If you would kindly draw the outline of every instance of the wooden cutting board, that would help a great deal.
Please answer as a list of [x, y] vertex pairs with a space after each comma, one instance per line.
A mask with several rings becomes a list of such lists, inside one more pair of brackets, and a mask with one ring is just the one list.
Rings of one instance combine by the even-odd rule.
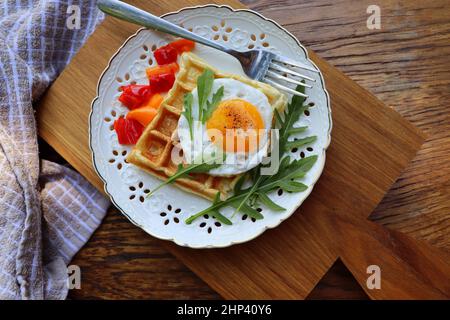
[[[336, 69], [310, 52], [311, 57], [323, 72], [332, 103], [334, 125], [331, 145], [327, 153], [327, 163], [323, 174], [310, 197], [292, 217], [277, 228], [266, 232], [254, 241], [224, 249], [196, 250], [178, 247], [168, 241], [164, 245], [225, 298], [305, 298], [339, 256], [371, 298], [450, 298], [450, 285], [447, 280], [450, 270], [448, 254], [398, 233], [386, 229], [367, 220], [370, 213], [420, 147], [424, 139], [423, 135], [391, 109], [387, 107]], [[93, 184], [103, 191], [103, 185], [93, 170], [88, 145], [88, 116], [99, 76], [116, 50], [138, 27], [107, 17], [40, 102], [38, 117], [40, 135]], [[186, 6], [202, 4], [208, 1], [181, 0], [173, 1], [128, 1], [157, 15]], [[381, 270], [381, 289], [368, 289], [366, 285], [368, 265], [378, 265]], [[229, 0], [221, 2], [237, 8], [244, 7], [239, 2]]]

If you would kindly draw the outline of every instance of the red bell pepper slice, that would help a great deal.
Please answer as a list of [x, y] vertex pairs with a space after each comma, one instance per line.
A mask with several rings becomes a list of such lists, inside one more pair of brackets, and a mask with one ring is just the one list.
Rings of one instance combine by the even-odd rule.
[[154, 56], [156, 60], [159, 65], [163, 65], [173, 63], [177, 61], [178, 55], [184, 53], [182, 52], [191, 51], [195, 46], [195, 42], [185, 39], [180, 39], [161, 47], [154, 51]]
[[178, 53], [176, 49], [169, 44], [168, 45], [161, 47], [154, 51], [154, 56], [158, 64], [161, 65], [172, 63], [177, 61]]
[[119, 98], [119, 101], [123, 103], [127, 107], [131, 110], [135, 109], [141, 106], [144, 102], [148, 100], [148, 99], [152, 93], [151, 89], [149, 85], [136, 85], [130, 84], [132, 85], [122, 86], [122, 93]]
[[137, 121], [133, 119], [128, 119], [121, 117], [114, 121], [114, 128], [117, 134], [119, 143], [125, 145], [136, 144], [144, 129], [144, 126]]
[[151, 89], [152, 87], [152, 92], [157, 93], [165, 92], [169, 91], [172, 87], [175, 81], [175, 77], [174, 73], [166, 73], [164, 74], [156, 75], [149, 78]]

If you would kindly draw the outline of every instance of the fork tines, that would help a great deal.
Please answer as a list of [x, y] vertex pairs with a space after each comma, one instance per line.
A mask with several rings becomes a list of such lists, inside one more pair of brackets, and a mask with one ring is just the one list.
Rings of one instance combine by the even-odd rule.
[[318, 72], [318, 70], [314, 68], [307, 66], [292, 59], [278, 55], [274, 55], [274, 56], [272, 59], [272, 61], [276, 61], [289, 65], [306, 70], [314, 72]]
[[[290, 93], [296, 95], [301, 96], [307, 98], [308, 95], [300, 93], [293, 89], [283, 85], [273, 80], [279, 80], [298, 85], [308, 88], [312, 88], [312, 86], [304, 82], [307, 81], [316, 82], [316, 80], [297, 71], [293, 70], [293, 68], [301, 69], [313, 72], [318, 72], [318, 70], [300, 63], [291, 59], [278, 55], [274, 55], [272, 58], [265, 76], [265, 82], [279, 89]], [[303, 81], [293, 79], [292, 76], [297, 77], [303, 79]], [[289, 74], [291, 77], [288, 77]]]

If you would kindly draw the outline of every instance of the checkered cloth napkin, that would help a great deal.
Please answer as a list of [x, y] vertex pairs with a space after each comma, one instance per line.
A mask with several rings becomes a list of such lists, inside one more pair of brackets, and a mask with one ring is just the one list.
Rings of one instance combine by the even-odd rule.
[[[94, 4], [96, 0], [1, 0], [0, 5], [0, 284], [0, 299], [64, 299], [67, 294], [67, 266], [74, 255], [84, 244], [101, 222], [110, 203], [79, 175], [66, 167], [39, 159], [35, 121], [32, 103], [41, 96], [49, 84], [63, 69], [103, 17]], [[80, 28], [73, 22], [80, 18]]]

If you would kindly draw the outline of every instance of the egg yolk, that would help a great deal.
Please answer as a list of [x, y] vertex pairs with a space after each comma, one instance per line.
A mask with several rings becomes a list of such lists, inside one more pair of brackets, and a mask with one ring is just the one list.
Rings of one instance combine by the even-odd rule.
[[253, 104], [241, 99], [232, 99], [221, 102], [211, 116], [206, 125], [210, 139], [215, 143], [220, 144], [225, 152], [251, 152], [258, 148], [261, 131], [259, 130], [264, 129], [264, 122], [258, 110]]

